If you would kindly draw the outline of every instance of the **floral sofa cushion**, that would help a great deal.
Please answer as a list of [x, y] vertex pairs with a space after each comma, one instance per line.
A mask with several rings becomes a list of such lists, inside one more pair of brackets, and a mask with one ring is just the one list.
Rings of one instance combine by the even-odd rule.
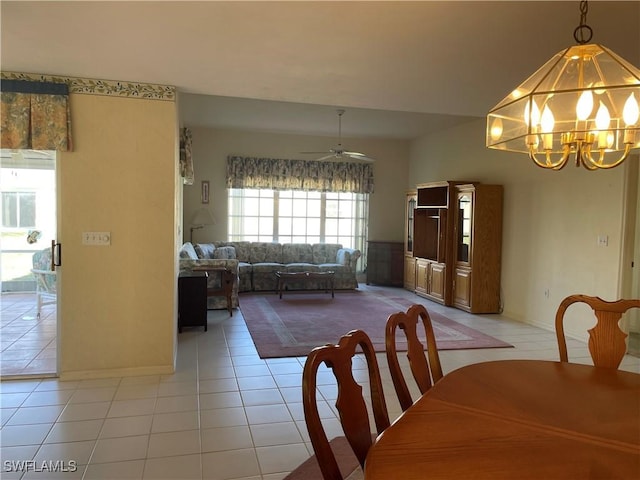
[[276, 272], [285, 270], [285, 265], [281, 263], [267, 262], [252, 264], [252, 290], [257, 291], [276, 291], [278, 280], [276, 276]]
[[282, 243], [253, 242], [251, 249], [250, 258], [250, 263], [254, 264], [261, 263], [283, 263], [282, 252]]
[[313, 263], [317, 264], [336, 263], [338, 252], [343, 247], [339, 244], [312, 244]]
[[239, 292], [253, 291], [253, 271], [254, 265], [244, 262], [239, 262]]
[[282, 244], [282, 263], [286, 264], [295, 263], [306, 263], [313, 264], [313, 253], [311, 244], [291, 243], [291, 244]]
[[236, 257], [239, 262], [251, 263], [250, 259], [252, 246], [252, 242], [246, 241], [238, 241], [236, 242], [213, 242], [217, 249], [218, 248], [226, 246], [230, 246], [234, 247], [236, 253]]
[[236, 259], [236, 249], [232, 246], [226, 246], [220, 247], [215, 249], [213, 258], [220, 259]]

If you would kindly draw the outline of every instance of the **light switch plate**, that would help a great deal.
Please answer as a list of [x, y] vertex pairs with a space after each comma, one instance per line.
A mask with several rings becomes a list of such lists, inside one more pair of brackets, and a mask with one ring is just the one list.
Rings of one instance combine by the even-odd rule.
[[110, 232], [83, 232], [82, 237], [82, 245], [103, 246], [110, 246], [111, 236]]

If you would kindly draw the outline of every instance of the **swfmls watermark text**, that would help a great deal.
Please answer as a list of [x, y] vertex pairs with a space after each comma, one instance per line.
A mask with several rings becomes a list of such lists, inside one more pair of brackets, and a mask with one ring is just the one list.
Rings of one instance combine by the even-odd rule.
[[46, 460], [42, 461], [28, 460], [5, 460], [3, 463], [3, 471], [6, 472], [59, 472], [63, 473], [76, 472], [78, 468], [77, 461], [73, 460]]

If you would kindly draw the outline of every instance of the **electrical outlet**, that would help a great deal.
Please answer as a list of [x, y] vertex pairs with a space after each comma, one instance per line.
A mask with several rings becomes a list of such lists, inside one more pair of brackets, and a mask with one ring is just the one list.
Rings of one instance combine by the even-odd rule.
[[608, 235], [599, 235], [597, 238], [597, 245], [601, 247], [605, 247], [608, 246]]

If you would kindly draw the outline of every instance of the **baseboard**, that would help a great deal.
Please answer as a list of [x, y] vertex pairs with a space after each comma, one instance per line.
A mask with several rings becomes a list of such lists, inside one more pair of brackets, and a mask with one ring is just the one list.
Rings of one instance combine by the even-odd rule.
[[[567, 330], [565, 325], [565, 338], [572, 339], [580, 341], [584, 343], [588, 343], [589, 337], [588, 331], [575, 331]], [[522, 322], [530, 325], [555, 333], [555, 325], [543, 322], [534, 321], [530, 322]]]
[[173, 365], [166, 365], [162, 366], [132, 367], [111, 369], [89, 370], [82, 370], [63, 372], [60, 373], [59, 379], [63, 381], [93, 379], [117, 377], [147, 376], [150, 375], [171, 375], [175, 372]]

